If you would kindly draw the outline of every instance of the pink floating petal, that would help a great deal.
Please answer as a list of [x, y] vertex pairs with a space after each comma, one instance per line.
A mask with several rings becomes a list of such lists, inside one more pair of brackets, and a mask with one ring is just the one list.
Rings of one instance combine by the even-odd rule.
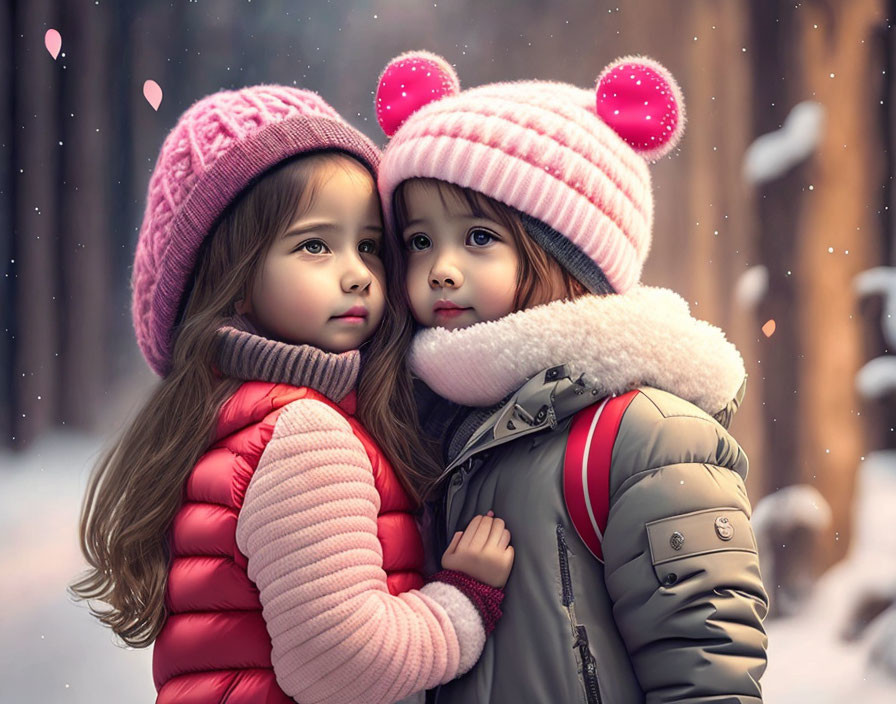
[[448, 95], [456, 95], [460, 90], [459, 81], [455, 71], [445, 59], [432, 53], [423, 51], [416, 51], [403, 54], [390, 61], [379, 80], [376, 96], [376, 110], [378, 122], [386, 135], [391, 137], [412, 114], [425, 105]]
[[776, 324], [774, 319], [769, 319], [762, 327], [762, 331], [766, 337], [771, 337], [774, 333], [776, 329]]
[[60, 33], [55, 29], [49, 29], [45, 34], [44, 40], [46, 48], [55, 61], [61, 49], [62, 41]]
[[157, 111], [163, 96], [161, 87], [153, 80], [146, 80], [143, 87], [143, 92], [144, 96], [151, 106]]
[[598, 80], [596, 94], [598, 116], [640, 154], [650, 161], [658, 159], [666, 154], [678, 143], [684, 128], [684, 102], [677, 84], [669, 72], [657, 62], [641, 57], [626, 57], [610, 64], [602, 73]]

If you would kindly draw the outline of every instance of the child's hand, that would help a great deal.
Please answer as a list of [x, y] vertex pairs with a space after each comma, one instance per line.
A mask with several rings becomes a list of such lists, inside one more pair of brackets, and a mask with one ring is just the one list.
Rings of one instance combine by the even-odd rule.
[[511, 536], [502, 519], [494, 518], [490, 511], [488, 516], [477, 515], [470, 522], [466, 530], [455, 534], [441, 561], [443, 569], [460, 571], [492, 587], [503, 588], [507, 581], [514, 559], [514, 549], [510, 545]]

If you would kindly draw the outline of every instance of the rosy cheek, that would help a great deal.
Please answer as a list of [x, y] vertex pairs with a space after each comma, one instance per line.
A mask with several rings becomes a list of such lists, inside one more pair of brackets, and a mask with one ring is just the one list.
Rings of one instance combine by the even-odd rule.
[[516, 290], [516, 279], [515, 274], [510, 263], [493, 266], [480, 278], [481, 283], [479, 299], [481, 304], [480, 311], [490, 319], [497, 319], [511, 312]]
[[506, 288], [496, 286], [487, 292], [485, 298], [486, 300], [483, 309], [488, 311], [489, 317], [494, 319], [500, 317], [509, 313], [512, 301], [513, 291]]
[[425, 308], [428, 301], [428, 284], [426, 277], [425, 270], [421, 267], [413, 263], [409, 263], [405, 278], [405, 287], [407, 296], [414, 316], [418, 321], [422, 320], [422, 316], [427, 312]]

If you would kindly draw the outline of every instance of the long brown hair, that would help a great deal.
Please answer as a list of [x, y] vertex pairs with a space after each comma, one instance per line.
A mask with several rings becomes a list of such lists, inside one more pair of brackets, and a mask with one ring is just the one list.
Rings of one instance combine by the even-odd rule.
[[[175, 333], [171, 369], [114, 444], [99, 459], [90, 478], [83, 502], [79, 531], [81, 548], [90, 569], [69, 588], [75, 599], [87, 600], [92, 613], [131, 647], [146, 647], [154, 641], [167, 618], [165, 596], [170, 558], [168, 530], [181, 505], [184, 484], [195, 463], [210, 444], [221, 404], [243, 383], [215, 373], [216, 330], [236, 314], [235, 303], [247, 295], [269, 247], [313, 201], [317, 181], [314, 176], [322, 162], [352, 158], [336, 151], [303, 156], [278, 165], [235, 199], [203, 243]], [[415, 424], [415, 412], [404, 362], [405, 348], [410, 337], [410, 320], [404, 308], [389, 298], [384, 322], [365, 349], [358, 401], [358, 417], [375, 438], [413, 499], [419, 503], [420, 477], [431, 474], [416, 435], [408, 432]], [[88, 600], [106, 603], [107, 608], [99, 608]], [[385, 247], [386, 256], [399, 256]]]
[[520, 262], [517, 278], [516, 292], [513, 304], [513, 312], [523, 310], [557, 300], [574, 299], [590, 293], [587, 288], [529, 236], [518, 213], [508, 206], [477, 191], [435, 179], [422, 178], [403, 181], [394, 193], [393, 204], [396, 222], [396, 232], [400, 235], [409, 220], [409, 216], [405, 188], [411, 182], [436, 190], [444, 204], [450, 198], [465, 206], [471, 215], [478, 218], [488, 218], [505, 227], [511, 234]]

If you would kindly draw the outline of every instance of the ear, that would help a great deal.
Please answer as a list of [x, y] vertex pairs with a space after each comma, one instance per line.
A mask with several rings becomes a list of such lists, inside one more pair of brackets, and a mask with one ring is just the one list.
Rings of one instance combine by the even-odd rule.
[[236, 313], [240, 315], [244, 315], [251, 314], [251, 302], [248, 298], [238, 299], [234, 305]]
[[614, 61], [603, 70], [596, 83], [596, 99], [597, 115], [628, 143], [634, 150], [651, 162], [663, 157], [677, 145], [683, 133], [685, 122], [684, 102], [679, 86], [667, 69], [657, 62], [649, 58], [628, 56]]
[[376, 95], [376, 113], [379, 124], [387, 136], [391, 137], [412, 114], [425, 105], [448, 95], [454, 95], [460, 92], [459, 81], [455, 71], [446, 60], [432, 53], [423, 51], [413, 51], [401, 55], [389, 62], [379, 79]]

